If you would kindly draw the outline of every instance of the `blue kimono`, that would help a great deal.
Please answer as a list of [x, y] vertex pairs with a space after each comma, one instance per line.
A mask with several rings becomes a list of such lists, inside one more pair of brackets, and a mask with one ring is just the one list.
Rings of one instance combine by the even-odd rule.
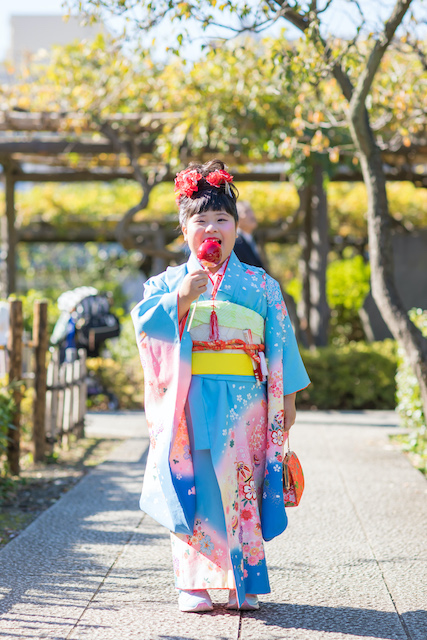
[[[269, 540], [282, 532], [287, 524], [282, 485], [282, 460], [285, 435], [283, 429], [283, 396], [305, 388], [309, 383], [278, 283], [259, 268], [246, 266], [232, 253], [214, 301], [206, 294], [199, 297], [190, 331], [188, 317], [185, 328], [178, 323], [178, 291], [186, 274], [201, 268], [193, 255], [186, 264], [171, 269], [147, 281], [143, 299], [132, 312], [145, 376], [145, 404], [151, 444], [140, 504], [142, 509], [171, 530], [176, 587], [183, 589], [236, 588], [238, 603], [243, 602], [247, 593], [266, 593], [270, 591], [262, 539]], [[235, 346], [238, 342], [264, 348], [268, 377], [254, 376], [256, 361]], [[215, 346], [209, 338], [210, 319], [213, 308], [218, 320], [221, 347]]]

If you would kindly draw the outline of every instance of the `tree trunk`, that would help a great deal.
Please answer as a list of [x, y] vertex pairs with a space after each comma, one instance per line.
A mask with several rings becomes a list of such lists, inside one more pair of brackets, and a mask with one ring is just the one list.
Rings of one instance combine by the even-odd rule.
[[411, 321], [397, 291], [394, 278], [394, 262], [391, 232], [391, 222], [386, 191], [386, 183], [380, 151], [376, 143], [370, 126], [366, 109], [351, 114], [350, 127], [353, 139], [359, 150], [362, 170], [368, 196], [368, 229], [371, 272], [371, 284], [373, 297], [386, 323], [395, 339], [402, 345], [419, 383], [425, 416], [427, 419], [427, 341]]
[[328, 335], [330, 312], [326, 297], [326, 271], [329, 248], [327, 199], [323, 186], [323, 173], [320, 164], [315, 164], [314, 169], [314, 177], [313, 184], [299, 191], [301, 208], [305, 210], [303, 228], [299, 237], [299, 241], [302, 248], [302, 257], [300, 265], [303, 287], [302, 301], [299, 305], [299, 315], [307, 346], [325, 346], [328, 342]]
[[[163, 229], [156, 222], [157, 226], [156, 233], [154, 241], [154, 248], [152, 264], [152, 271], [151, 276], [160, 274], [166, 269], [168, 265], [168, 261], [163, 254], [165, 250], [165, 239]], [[154, 228], [154, 223], [152, 224], [153, 228]]]
[[310, 261], [312, 246], [312, 212], [311, 208], [312, 200], [312, 190], [311, 186], [307, 186], [299, 190], [300, 203], [300, 207], [304, 214], [302, 229], [299, 234], [299, 242], [301, 249], [301, 258], [299, 266], [302, 282], [302, 296], [298, 306], [298, 313], [304, 346], [311, 347], [315, 346], [314, 339], [311, 333], [311, 289], [310, 266]]
[[311, 241], [310, 270], [310, 286], [311, 306], [310, 323], [311, 333], [317, 346], [326, 346], [328, 342], [330, 311], [327, 301], [326, 292], [326, 273], [329, 250], [329, 233], [327, 198], [323, 185], [323, 172], [320, 165], [316, 164], [314, 168], [314, 179], [311, 208], [312, 218]]

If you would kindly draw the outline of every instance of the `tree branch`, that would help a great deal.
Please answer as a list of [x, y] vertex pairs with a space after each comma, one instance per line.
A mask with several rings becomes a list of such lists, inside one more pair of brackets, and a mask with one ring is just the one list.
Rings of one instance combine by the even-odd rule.
[[367, 64], [360, 76], [352, 97], [350, 107], [353, 113], [358, 111], [365, 106], [365, 100], [370, 90], [376, 73], [383, 57], [394, 36], [396, 30], [401, 23], [405, 14], [409, 8], [413, 0], [397, 0], [392, 14], [386, 23], [383, 31], [370, 54]]
[[150, 192], [154, 186], [162, 180], [168, 172], [168, 167], [165, 167], [161, 170], [152, 174], [151, 178], [147, 178], [140, 166], [138, 160], [138, 152], [132, 139], [129, 141], [122, 141], [110, 124], [104, 122], [101, 126], [101, 131], [108, 137], [116, 151], [126, 153], [131, 163], [136, 181], [140, 184], [142, 191], [141, 199], [137, 204], [129, 209], [117, 225], [116, 230], [117, 240], [126, 248], [130, 248], [135, 245], [128, 231], [129, 226], [134, 216], [140, 211], [144, 209], [148, 206]]

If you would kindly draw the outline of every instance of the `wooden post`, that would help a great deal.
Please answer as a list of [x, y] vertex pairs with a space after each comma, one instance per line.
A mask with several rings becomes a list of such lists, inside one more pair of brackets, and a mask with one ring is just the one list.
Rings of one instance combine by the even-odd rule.
[[46, 436], [49, 447], [50, 453], [52, 453], [57, 436], [57, 423], [58, 401], [58, 391], [59, 367], [59, 353], [58, 349], [51, 349], [51, 355], [49, 364], [47, 368], [47, 381], [46, 404], [45, 426]]
[[81, 378], [79, 388], [79, 425], [80, 423], [79, 432], [79, 437], [84, 437], [85, 435], [84, 429], [85, 425], [85, 420], [87, 400], [87, 387], [86, 378], [87, 374], [86, 359], [86, 351], [83, 349], [79, 349], [78, 354], [81, 365], [80, 374]]
[[34, 461], [39, 462], [43, 461], [45, 455], [46, 445], [45, 415], [46, 413], [46, 389], [47, 383], [46, 354], [48, 347], [47, 318], [47, 301], [36, 301], [34, 305], [33, 334], [33, 342], [35, 357], [34, 401], [33, 404], [33, 429]]
[[63, 447], [64, 445], [64, 425], [65, 415], [64, 411], [65, 405], [65, 400], [66, 368], [66, 363], [64, 363], [59, 366], [58, 387], [58, 399], [57, 403], [56, 426], [56, 431], [59, 436], [59, 441]]
[[0, 217], [1, 223], [2, 252], [5, 257], [1, 275], [3, 295], [7, 296], [15, 292], [16, 286], [16, 245], [15, 210], [15, 179], [12, 171], [10, 167], [4, 166], [5, 186], [5, 191], [6, 215]]
[[64, 383], [65, 383], [64, 397], [62, 431], [63, 433], [62, 440], [62, 445], [64, 449], [69, 450], [70, 444], [70, 433], [73, 429], [73, 385], [74, 369], [73, 362], [67, 362], [62, 365], [65, 375]]
[[22, 347], [23, 325], [22, 301], [13, 299], [10, 303], [10, 326], [8, 347], [10, 356], [9, 365], [9, 384], [15, 383], [13, 393], [13, 397], [15, 405], [15, 410], [11, 426], [8, 430], [8, 443], [7, 458], [11, 474], [15, 475], [19, 475], [20, 471], [20, 431], [21, 415], [20, 411], [21, 397], [21, 390], [19, 382], [22, 377]]

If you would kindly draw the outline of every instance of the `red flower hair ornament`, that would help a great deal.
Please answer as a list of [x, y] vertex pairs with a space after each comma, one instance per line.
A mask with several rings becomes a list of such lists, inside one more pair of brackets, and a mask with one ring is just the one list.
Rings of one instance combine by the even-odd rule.
[[185, 170], [179, 173], [178, 173], [175, 179], [175, 186], [174, 190], [176, 194], [177, 203], [182, 195], [189, 197], [191, 197], [194, 192], [198, 191], [198, 182], [203, 176], [195, 170]]
[[[198, 183], [202, 178], [203, 176], [195, 170], [189, 170], [187, 169], [177, 174], [175, 181], [175, 186], [174, 190], [176, 194], [176, 201], [179, 202], [180, 197], [184, 195], [190, 198], [194, 192], [198, 192]], [[233, 176], [224, 170], [218, 170], [218, 169], [205, 176], [206, 182], [212, 186], [219, 188], [224, 183], [225, 192], [228, 196], [232, 195], [229, 183], [233, 182]]]

